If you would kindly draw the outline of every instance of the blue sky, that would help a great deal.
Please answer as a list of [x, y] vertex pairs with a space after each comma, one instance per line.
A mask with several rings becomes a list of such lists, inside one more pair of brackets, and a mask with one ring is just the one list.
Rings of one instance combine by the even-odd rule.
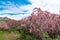
[[25, 5], [32, 4], [27, 0], [0, 0], [0, 11], [10, 9], [5, 7], [8, 6], [12, 7], [16, 6], [17, 8], [23, 5]]
[[26, 17], [30, 16], [31, 12], [32, 12], [33, 8], [37, 7], [42, 9], [43, 11], [46, 10], [47, 10], [53, 13], [60, 14], [59, 12], [60, 8], [60, 0], [0, 0], [0, 17], [7, 17], [12, 19], [19, 20]]

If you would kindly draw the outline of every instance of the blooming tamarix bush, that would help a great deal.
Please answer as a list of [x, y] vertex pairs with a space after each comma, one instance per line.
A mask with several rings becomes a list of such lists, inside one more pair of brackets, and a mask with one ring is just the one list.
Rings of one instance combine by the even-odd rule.
[[[26, 28], [29, 30], [28, 32], [33, 34], [37, 36], [39, 39], [40, 37], [40, 40], [42, 40], [42, 38], [44, 38], [43, 34], [44, 36], [46, 34], [45, 38], [47, 39], [45, 40], [49, 40], [51, 37], [52, 39], [58, 37], [59, 34], [60, 36], [60, 15], [51, 13], [47, 11], [43, 11], [39, 8], [34, 8], [32, 14], [31, 12], [31, 16], [30, 16], [18, 21], [14, 20], [9, 20], [5, 23], [2, 24], [5, 24], [1, 26], [3, 27], [0, 27], [1, 30], [8, 30], [12, 31], [14, 29], [19, 31], [24, 28]], [[27, 29], [25, 29], [25, 30], [26, 30]], [[49, 39], [49, 37], [50, 37], [50, 38]]]

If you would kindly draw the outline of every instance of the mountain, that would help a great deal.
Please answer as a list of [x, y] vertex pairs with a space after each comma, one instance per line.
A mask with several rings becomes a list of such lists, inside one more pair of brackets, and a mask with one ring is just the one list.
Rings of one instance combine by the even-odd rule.
[[8, 19], [10, 18], [5, 17], [0, 17], [0, 22], [6, 22], [11, 19]]

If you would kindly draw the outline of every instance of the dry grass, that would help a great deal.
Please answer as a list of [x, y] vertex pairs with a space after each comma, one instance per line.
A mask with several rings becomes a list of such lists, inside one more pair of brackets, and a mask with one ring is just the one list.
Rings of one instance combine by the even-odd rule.
[[9, 33], [5, 33], [5, 32], [2, 34], [0, 34], [0, 40], [17, 40], [18, 36], [18, 35], [13, 32]]

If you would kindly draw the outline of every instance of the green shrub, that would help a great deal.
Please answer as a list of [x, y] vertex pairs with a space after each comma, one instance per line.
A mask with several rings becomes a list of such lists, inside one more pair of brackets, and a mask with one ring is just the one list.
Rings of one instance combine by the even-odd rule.
[[22, 28], [22, 30], [21, 28], [19, 32], [20, 34], [20, 38], [19, 36], [18, 40], [36, 40], [37, 38], [34, 34], [30, 33], [28, 29], [26, 28]]

